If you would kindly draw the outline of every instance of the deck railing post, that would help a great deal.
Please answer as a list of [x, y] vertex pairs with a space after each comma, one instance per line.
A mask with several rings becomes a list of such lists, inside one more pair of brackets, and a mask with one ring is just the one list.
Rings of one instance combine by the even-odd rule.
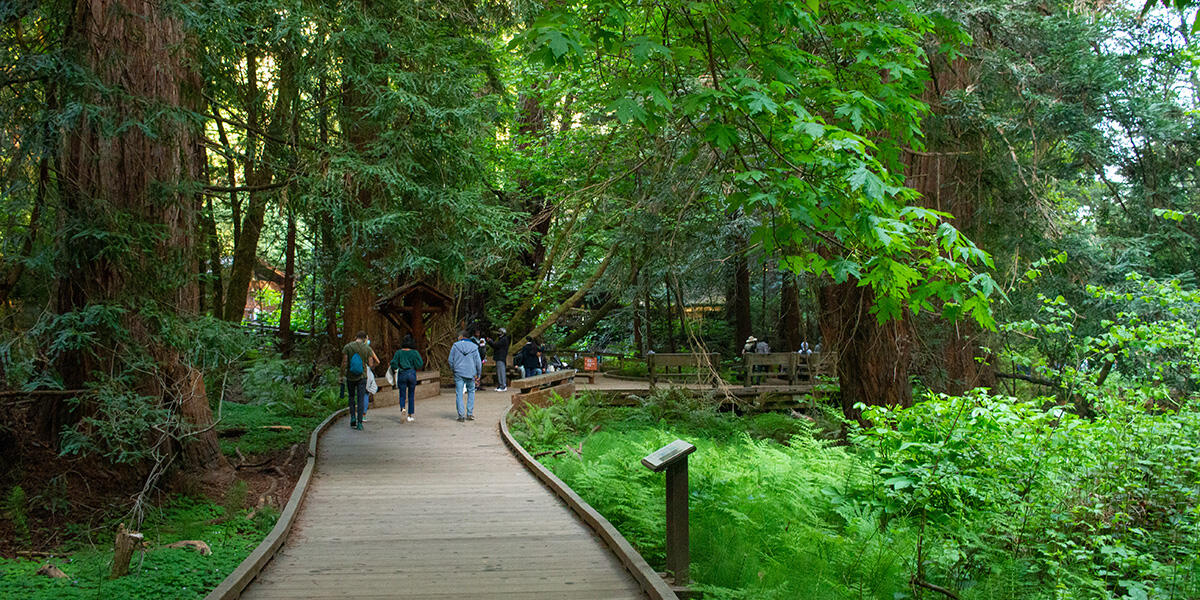
[[689, 569], [690, 563], [689, 536], [689, 493], [687, 456], [695, 451], [695, 446], [682, 440], [676, 440], [642, 459], [642, 464], [654, 472], [666, 471], [666, 534], [667, 570], [673, 575], [675, 586], [686, 586], [690, 579]]

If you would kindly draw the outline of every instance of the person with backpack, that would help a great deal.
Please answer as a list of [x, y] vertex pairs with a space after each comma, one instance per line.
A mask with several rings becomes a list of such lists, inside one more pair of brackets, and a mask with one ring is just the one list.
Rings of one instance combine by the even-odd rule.
[[[459, 332], [459, 339], [451, 347], [448, 359], [448, 364], [453, 372], [455, 380], [457, 419], [460, 423], [466, 420], [475, 420], [473, 413], [476, 384], [482, 373], [482, 362], [480, 357], [478, 344], [472, 341], [465, 330]], [[464, 391], [467, 396], [466, 411], [464, 415]]]
[[401, 349], [397, 351], [391, 360], [391, 368], [395, 372], [396, 384], [398, 391], [401, 410], [404, 411], [407, 398], [407, 413], [406, 422], [414, 422], [414, 401], [416, 381], [416, 371], [423, 367], [424, 363], [420, 353], [414, 350], [415, 343], [411, 335], [405, 335], [401, 345]]
[[488, 344], [492, 347], [497, 370], [497, 382], [498, 386], [495, 391], [499, 392], [503, 392], [507, 390], [507, 375], [506, 371], [508, 359], [508, 354], [511, 341], [506, 329], [502, 327], [499, 330], [501, 336], [495, 340], [488, 340]]
[[367, 335], [365, 331], [359, 331], [356, 335], [354, 340], [344, 346], [343, 351], [342, 369], [344, 374], [344, 381], [347, 392], [350, 417], [350, 425], [352, 429], [363, 430], [362, 422], [365, 412], [367, 399], [366, 382], [366, 370], [378, 363], [378, 359], [367, 341]]

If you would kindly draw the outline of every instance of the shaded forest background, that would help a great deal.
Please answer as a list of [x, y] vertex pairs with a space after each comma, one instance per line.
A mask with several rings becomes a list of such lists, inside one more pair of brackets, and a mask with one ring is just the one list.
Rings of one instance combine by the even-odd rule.
[[[0, 317], [5, 334], [0, 350], [0, 468], [9, 473], [38, 452], [84, 461], [132, 490], [155, 488], [165, 476], [217, 486], [233, 476], [211, 426], [240, 360], [265, 350], [308, 364], [314, 381], [336, 358], [347, 335], [364, 328], [389, 356], [400, 336], [373, 308], [377, 299], [399, 285], [424, 280], [455, 298], [452, 322], [430, 331], [433, 364], [460, 326], [541, 339], [555, 347], [641, 355], [706, 348], [733, 358], [751, 334], [786, 352], [806, 342], [837, 354], [841, 413], [857, 420], [864, 405], [905, 406], [927, 391], [957, 394], [981, 386], [1013, 395], [1050, 397], [1087, 417], [1097, 409], [1084, 388], [1150, 386], [1155, 409], [1176, 407], [1196, 392], [1194, 324], [1200, 227], [1197, 222], [1197, 61], [1190, 15], [1101, 2], [815, 1], [510, 2], [363, 0], [345, 3], [268, 0], [146, 3], [129, 0], [25, 0], [0, 6], [0, 173]], [[246, 324], [267, 326], [274, 339], [248, 334]]]

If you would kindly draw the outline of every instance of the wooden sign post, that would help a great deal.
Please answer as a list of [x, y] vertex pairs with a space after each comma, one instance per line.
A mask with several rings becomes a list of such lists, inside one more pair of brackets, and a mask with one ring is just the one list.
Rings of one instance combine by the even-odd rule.
[[689, 570], [690, 557], [689, 548], [688, 481], [687, 456], [695, 451], [695, 446], [682, 440], [676, 440], [642, 459], [642, 464], [654, 472], [666, 471], [666, 538], [667, 570], [673, 574], [675, 586], [685, 586], [690, 581]]

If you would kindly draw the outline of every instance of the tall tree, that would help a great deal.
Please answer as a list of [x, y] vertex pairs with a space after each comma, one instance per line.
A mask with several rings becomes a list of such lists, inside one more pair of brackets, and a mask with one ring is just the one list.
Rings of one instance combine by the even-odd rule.
[[[201, 373], [183, 360], [181, 348], [171, 343], [163, 319], [194, 315], [198, 307], [195, 265], [198, 197], [192, 190], [200, 171], [195, 150], [199, 133], [186, 113], [200, 108], [200, 80], [187, 53], [190, 44], [183, 24], [160, 4], [128, 0], [84, 0], [76, 3], [66, 46], [94, 84], [73, 90], [79, 100], [97, 109], [83, 112], [65, 131], [61, 177], [63, 188], [56, 308], [63, 316], [107, 311], [112, 319], [92, 323], [92, 342], [64, 353], [58, 367], [69, 387], [79, 388], [99, 373], [118, 381], [133, 381], [130, 393], [170, 408], [194, 431], [170, 430], [182, 444], [185, 468], [196, 473], [222, 473], [228, 466], [218, 445]], [[50, 410], [68, 412], [71, 408], [57, 403]]]

